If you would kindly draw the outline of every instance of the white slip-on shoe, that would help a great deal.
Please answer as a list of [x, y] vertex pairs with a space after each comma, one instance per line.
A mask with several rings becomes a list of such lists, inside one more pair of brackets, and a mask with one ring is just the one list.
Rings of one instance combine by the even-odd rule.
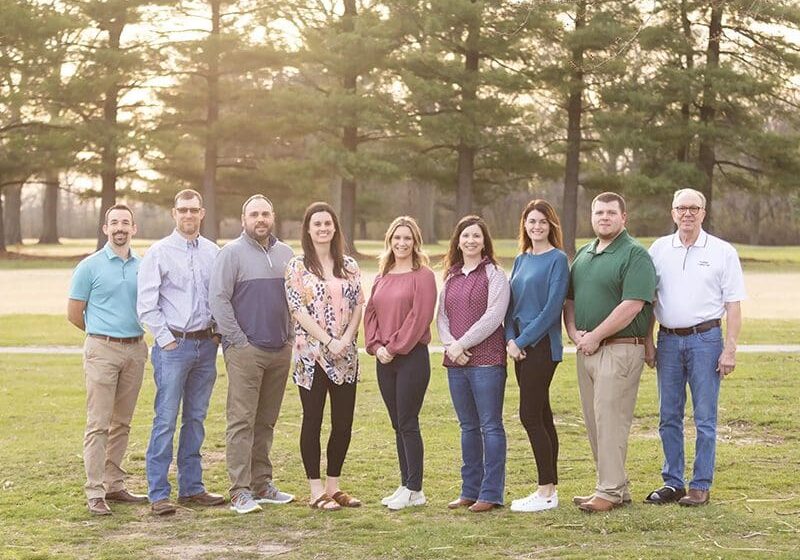
[[541, 496], [536, 492], [525, 498], [513, 501], [510, 509], [513, 512], [537, 512], [552, 509], [558, 507], [558, 497], [557, 491], [548, 497]]
[[412, 491], [405, 487], [396, 498], [388, 503], [387, 506], [390, 510], [400, 510], [407, 507], [420, 506], [426, 504], [426, 498], [422, 490], [418, 491]]
[[390, 495], [385, 497], [381, 499], [381, 504], [387, 507], [390, 502], [396, 499], [402, 491], [406, 489], [406, 487], [401, 485]]

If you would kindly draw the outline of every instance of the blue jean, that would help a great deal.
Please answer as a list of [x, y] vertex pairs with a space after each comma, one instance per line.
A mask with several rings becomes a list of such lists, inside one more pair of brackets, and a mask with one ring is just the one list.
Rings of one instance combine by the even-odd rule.
[[720, 384], [720, 377], [716, 370], [718, 361], [723, 348], [721, 329], [717, 327], [702, 333], [685, 336], [680, 336], [659, 331], [657, 350], [657, 372], [660, 403], [660, 419], [659, 430], [665, 458], [662, 470], [662, 477], [666, 485], [684, 489], [685, 454], [684, 449], [684, 418], [687, 382], [691, 391], [696, 432], [695, 459], [692, 479], [689, 485], [693, 489], [708, 490], [712, 483], [715, 464], [717, 413]]
[[212, 339], [177, 339], [178, 347], [170, 351], [163, 350], [157, 344], [153, 346], [152, 359], [156, 389], [153, 425], [146, 455], [146, 468], [149, 500], [153, 502], [170, 498], [171, 487], [168, 478], [168, 470], [173, 458], [173, 443], [179, 408], [181, 408], [181, 426], [178, 446], [177, 469], [178, 493], [179, 497], [191, 496], [206, 491], [203, 483], [200, 451], [205, 435], [204, 424], [216, 376], [217, 343]]
[[490, 366], [486, 367], [448, 367], [448, 379], [451, 396], [461, 429], [462, 466], [461, 470], [462, 480], [461, 498], [503, 505], [504, 501], [505, 468], [506, 460], [506, 436], [502, 419], [506, 374], [505, 366]]

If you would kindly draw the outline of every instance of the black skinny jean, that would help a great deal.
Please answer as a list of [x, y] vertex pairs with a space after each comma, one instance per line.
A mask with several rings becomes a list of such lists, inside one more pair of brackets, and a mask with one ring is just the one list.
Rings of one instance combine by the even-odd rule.
[[387, 408], [396, 437], [396, 444], [401, 476], [401, 484], [413, 492], [422, 490], [424, 452], [419, 423], [419, 415], [430, 378], [430, 360], [427, 345], [419, 344], [409, 354], [396, 356], [388, 365], [377, 363], [377, 375], [380, 392]]
[[520, 390], [519, 417], [529, 437], [537, 467], [539, 485], [558, 484], [557, 470], [558, 450], [559, 445], [549, 398], [549, 388], [558, 363], [552, 361], [549, 336], [545, 336], [538, 344], [525, 348], [526, 358], [515, 363], [515, 371]]
[[315, 368], [313, 383], [310, 390], [299, 387], [303, 413], [300, 440], [301, 454], [307, 479], [320, 479], [321, 446], [320, 441], [321, 429], [327, 393], [330, 393], [331, 409], [331, 430], [327, 445], [327, 464], [326, 475], [332, 477], [339, 477], [350, 444], [356, 396], [356, 382], [337, 385], [331, 381], [318, 363]]

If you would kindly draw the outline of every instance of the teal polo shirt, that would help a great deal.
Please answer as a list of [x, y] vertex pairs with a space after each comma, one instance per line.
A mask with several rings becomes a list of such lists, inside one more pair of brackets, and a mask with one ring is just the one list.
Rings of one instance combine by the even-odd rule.
[[582, 247], [575, 256], [570, 272], [570, 280], [567, 298], [574, 301], [576, 327], [580, 330], [592, 331], [611, 314], [618, 304], [625, 300], [641, 300], [646, 302], [642, 309], [630, 324], [612, 336], [617, 337], [644, 337], [648, 331], [653, 312], [652, 303], [655, 299], [656, 275], [652, 260], [646, 249], [631, 237], [624, 229], [612, 243], [601, 252], [596, 251], [598, 239]]
[[108, 242], [104, 248], [81, 261], [74, 270], [71, 283], [69, 298], [87, 302], [84, 316], [87, 334], [97, 334], [121, 338], [133, 337], [143, 335], [143, 330], [138, 321], [136, 312], [137, 290], [137, 276], [140, 259], [131, 249], [129, 259], [124, 260], [114, 253]]

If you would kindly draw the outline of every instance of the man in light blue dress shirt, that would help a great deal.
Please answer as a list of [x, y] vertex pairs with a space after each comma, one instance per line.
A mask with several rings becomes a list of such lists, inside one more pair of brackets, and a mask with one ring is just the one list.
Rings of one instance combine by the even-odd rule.
[[181, 428], [179, 437], [177, 463], [178, 502], [210, 507], [224, 503], [223, 495], [209, 493], [203, 483], [200, 451], [205, 435], [204, 424], [216, 376], [216, 360], [219, 338], [215, 332], [208, 300], [209, 277], [219, 246], [200, 235], [200, 226], [205, 213], [201, 196], [197, 191], [186, 189], [176, 194], [172, 211], [176, 227], [170, 235], [151, 246], [142, 260], [139, 270], [137, 310], [140, 321], [151, 331], [155, 339], [152, 351], [152, 360], [156, 390], [152, 431], [146, 454], [148, 493], [152, 512], [157, 515], [173, 514], [177, 509], [170, 500], [171, 486], [168, 480], [168, 472], [173, 456], [173, 441], [182, 400]]

